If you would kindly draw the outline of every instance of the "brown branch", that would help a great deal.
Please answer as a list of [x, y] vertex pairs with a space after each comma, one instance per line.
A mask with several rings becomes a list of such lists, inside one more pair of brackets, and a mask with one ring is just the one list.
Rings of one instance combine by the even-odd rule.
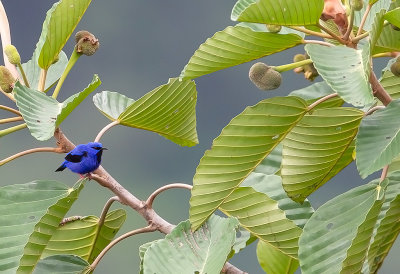
[[104, 223], [106, 216], [111, 206], [115, 201], [119, 201], [119, 198], [116, 196], [112, 197], [106, 202], [106, 203], [102, 211], [101, 215], [99, 219], [98, 224], [99, 229], [101, 228]]
[[13, 122], [21, 121], [24, 119], [21, 117], [12, 117], [10, 118], [0, 119], [0, 124], [3, 124]]
[[15, 114], [19, 116], [21, 116], [21, 113], [17, 110], [10, 107], [4, 106], [5, 105], [0, 105], [0, 109], [8, 111]]
[[382, 102], [383, 105], [387, 106], [392, 100], [391, 96], [389, 95], [380, 83], [377, 78], [374, 72], [371, 70], [369, 81], [371, 84], [372, 89], [373, 91], [373, 95]]
[[363, 16], [356, 36], [359, 36], [360, 35], [362, 31], [367, 18], [371, 9], [372, 5], [368, 5]]
[[107, 130], [108, 130], [112, 127], [119, 124], [119, 122], [120, 121], [116, 120], [112, 122], [107, 125], [99, 132], [94, 141], [95, 142], [99, 142], [101, 138]]
[[310, 111], [311, 110], [318, 105], [328, 100], [329, 99], [333, 98], [339, 95], [336, 93], [332, 93], [330, 94], [329, 94], [319, 99], [313, 103], [308, 106], [307, 111]]
[[179, 183], [172, 183], [174, 184], [169, 184], [161, 187], [159, 188], [151, 194], [148, 198], [145, 203], [148, 208], [152, 208], [152, 205], [155, 198], [162, 192], [169, 189], [176, 188], [182, 188], [190, 190], [192, 189], [192, 186], [187, 184]]
[[0, 166], [1, 166], [15, 159], [23, 156], [26, 155], [38, 152], [49, 152], [62, 153], [62, 152], [59, 148], [49, 147], [42, 147], [40, 148], [35, 148], [23, 151], [13, 155], [7, 158], [0, 161]]
[[380, 109], [382, 109], [386, 107], [384, 106], [377, 106], [373, 107], [367, 111], [364, 115], [365, 116], [371, 115], [372, 114], [376, 111]]

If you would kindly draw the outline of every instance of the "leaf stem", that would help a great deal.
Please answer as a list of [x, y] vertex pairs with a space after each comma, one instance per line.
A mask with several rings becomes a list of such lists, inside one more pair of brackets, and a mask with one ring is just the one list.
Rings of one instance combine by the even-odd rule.
[[90, 270], [93, 272], [97, 266], [100, 261], [109, 250], [118, 243], [123, 240], [134, 235], [150, 232], [156, 231], [156, 227], [150, 225], [145, 227], [134, 230], [126, 233], [120, 236], [112, 241], [103, 249], [90, 266]]
[[161, 187], [154, 191], [148, 198], [145, 203], [145, 204], [148, 208], [152, 208], [152, 205], [155, 198], [162, 192], [169, 189], [176, 188], [182, 188], [190, 190], [192, 189], [192, 186], [187, 184], [179, 183], [172, 183], [174, 184], [169, 184]]
[[303, 43], [308, 44], [319, 44], [325, 46], [331, 47], [334, 46], [334, 45], [328, 42], [321, 41], [317, 40], [303, 40]]
[[277, 66], [271, 67], [275, 70], [280, 73], [286, 71], [291, 70], [298, 67], [302, 67], [301, 66], [313, 63], [311, 59], [307, 59], [302, 61], [301, 61], [283, 65], [279, 66]]
[[41, 69], [40, 77], [39, 80], [37, 90], [38, 88], [38, 90], [43, 92], [45, 88], [45, 84], [47, 75], [47, 69]]
[[1, 166], [13, 160], [23, 156], [26, 155], [38, 152], [52, 152], [61, 153], [60, 148], [48, 147], [43, 147], [39, 148], [35, 148], [23, 151], [13, 155], [5, 159], [0, 161], [0, 166]]
[[327, 101], [328, 99], [333, 98], [339, 95], [336, 93], [331, 93], [333, 94], [329, 94], [319, 99], [310, 105], [308, 106], [307, 110], [308, 112], [312, 110], [315, 107], [323, 102]]
[[0, 109], [2, 109], [10, 112], [15, 114], [19, 116], [21, 116], [21, 113], [17, 110], [10, 107], [4, 106], [5, 105], [0, 105]]
[[4, 119], [0, 119], [0, 124], [3, 124], [13, 122], [22, 121], [23, 119], [23, 118], [19, 116], [20, 117], [13, 117]]
[[4, 54], [4, 49], [6, 46], [11, 44], [11, 37], [9, 23], [6, 12], [2, 3], [2, 1], [0, 1], [0, 33], [3, 51], [3, 58], [5, 66], [9, 69], [12, 74], [13, 74], [14, 78], [18, 78], [18, 72], [15, 66], [16, 65], [11, 64], [8, 59], [5, 53]]
[[95, 142], [99, 142], [102, 136], [103, 136], [105, 132], [114, 126], [119, 124], [119, 122], [120, 121], [116, 120], [112, 122], [107, 125], [99, 132], [94, 141]]
[[15, 102], [15, 99], [12, 93], [8, 93], [4, 92], [1, 88], [0, 91], [11, 100]]
[[19, 130], [23, 129], [27, 127], [26, 123], [12, 127], [2, 130], [0, 130], [0, 137], [2, 137]]
[[293, 26], [289, 26], [289, 28], [302, 32], [309, 35], [316, 36], [323, 38], [329, 39], [333, 39], [333, 37], [327, 34], [313, 31], [305, 28]]
[[354, 38], [352, 40], [353, 43], [357, 43], [361, 40], [368, 36], [369, 36], [370, 32], [369, 34], [369, 31], [366, 32], [362, 34], [358, 35]]
[[100, 229], [103, 225], [107, 214], [110, 208], [113, 203], [113, 202], [117, 201], [119, 202], [120, 200], [118, 196], [113, 196], [107, 201], [103, 209], [100, 217], [98, 223], [98, 229], [100, 232]]
[[349, 40], [350, 35], [352, 32], [354, 21], [354, 13], [355, 15], [354, 9], [352, 6], [351, 9], [349, 21], [347, 30], [343, 37], [344, 40]]
[[333, 32], [327, 28], [322, 25], [318, 23], [317, 26], [324, 31], [329, 34], [332, 38], [336, 40], [342, 44], [346, 44], [346, 41], [344, 40]]
[[382, 171], [379, 184], [386, 178], [388, 173], [389, 167], [389, 165], [386, 165], [382, 170]]
[[367, 111], [364, 115], [365, 116], [371, 115], [372, 114], [376, 111], [380, 109], [384, 109], [386, 107], [384, 106], [377, 106], [373, 107]]
[[70, 71], [77, 61], [82, 54], [76, 52], [75, 47], [74, 49], [69, 60], [67, 65], [63, 73], [58, 81], [57, 86], [56, 86], [52, 96], [55, 100], [56, 99], [63, 84]]
[[388, 94], [379, 81], [376, 76], [372, 69], [371, 71], [369, 81], [371, 85], [373, 93], [373, 95], [381, 101], [383, 105], [387, 106], [392, 100], [391, 96]]
[[25, 73], [25, 72], [21, 64], [22, 63], [18, 63], [18, 65], [17, 65], [20, 71], [23, 78], [24, 83], [26, 87], [30, 88], [30, 85]]
[[[367, 6], [361, 21], [358, 31], [356, 36], [357, 36], [356, 38], [360, 35], [362, 31], [367, 18], [372, 6], [373, 5], [368, 4], [368, 6]], [[354, 42], [354, 39], [353, 40]]]

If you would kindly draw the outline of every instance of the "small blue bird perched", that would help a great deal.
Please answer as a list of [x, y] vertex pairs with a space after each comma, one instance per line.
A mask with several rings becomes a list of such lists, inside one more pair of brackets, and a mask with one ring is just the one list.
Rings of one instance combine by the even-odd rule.
[[89, 173], [97, 169], [101, 162], [101, 158], [103, 150], [108, 150], [105, 148], [103, 148], [102, 144], [97, 142], [91, 142], [87, 144], [81, 144], [77, 146], [71, 151], [66, 155], [65, 160], [62, 164], [55, 172], [62, 171], [66, 168], [70, 169], [73, 172], [77, 173], [81, 175]]

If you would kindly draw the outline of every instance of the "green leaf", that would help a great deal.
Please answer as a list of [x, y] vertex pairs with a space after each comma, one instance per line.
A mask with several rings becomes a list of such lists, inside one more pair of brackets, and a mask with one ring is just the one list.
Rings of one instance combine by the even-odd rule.
[[220, 273], [235, 240], [235, 229], [238, 225], [238, 221], [233, 218], [223, 218], [214, 215], [209, 218], [205, 225], [201, 227], [198, 231], [192, 232], [189, 221], [182, 222], [169, 234], [165, 238], [154, 243], [149, 247], [145, 253], [143, 263], [144, 273], [191, 273], [189, 274], [197, 273], [201, 274], [210, 273]]
[[55, 99], [41, 92], [26, 87], [19, 82], [17, 82], [14, 89], [14, 93], [17, 105], [33, 137], [41, 141], [47, 140], [53, 136], [55, 130], [72, 111], [92, 92], [101, 84], [101, 82], [97, 75], [94, 75], [92, 82], [81, 92], [73, 95], [68, 98], [62, 103], [60, 103]]
[[[59, 55], [59, 60], [49, 68], [46, 77], [45, 87], [45, 91], [49, 90], [61, 76], [67, 65], [68, 59], [65, 53], [62, 50]], [[26, 74], [30, 86], [36, 89], [38, 85], [40, 77], [41, 69], [38, 65], [38, 53], [37, 49], [36, 49], [31, 59], [27, 62], [22, 65], [23, 69]], [[37, 47], [40, 46], [40, 42], [38, 42]]]
[[48, 243], [42, 255], [42, 258], [48, 257], [54, 255], [58, 255], [62, 254], [67, 255], [76, 255], [89, 262], [92, 263], [97, 256], [114, 237], [124, 223], [126, 218], [126, 214], [124, 210], [118, 209], [107, 214], [104, 224], [100, 229], [98, 222], [100, 218], [93, 216], [89, 216], [69, 222], [63, 225], [58, 227]]
[[98, 93], [93, 96], [93, 101], [98, 110], [109, 119], [113, 121], [117, 120], [121, 113], [125, 111], [128, 106], [129, 106], [136, 101], [123, 95], [117, 92], [105, 91], [100, 92], [102, 93]]
[[197, 93], [194, 81], [186, 80], [180, 80], [173, 78], [166, 84], [158, 87], [145, 95], [138, 100], [131, 104], [119, 115], [118, 119], [121, 125], [139, 128], [155, 132], [168, 139], [182, 146], [193, 146], [199, 143], [196, 130], [196, 118], [195, 109], [197, 98]]
[[230, 26], [222, 31], [216, 33], [204, 43], [195, 52], [181, 73], [180, 77], [184, 79], [191, 79], [220, 70], [254, 60], [295, 46], [302, 43], [302, 37], [295, 34], [279, 34], [260, 31], [256, 24], [249, 24], [246, 26]]
[[92, 0], [60, 0], [59, 2], [55, 3], [51, 9], [47, 13], [46, 20], [44, 21], [43, 28], [47, 30], [43, 46], [42, 46], [38, 60], [39, 66], [43, 69], [48, 69], [56, 59], [82, 17]]
[[369, 57], [369, 48], [366, 47], [362, 50], [358, 50], [342, 46], [328, 47], [320, 45], [311, 44], [307, 44], [305, 48], [319, 74], [320, 74], [330, 87], [341, 96], [343, 100], [355, 106], [363, 106], [373, 102], [372, 90], [368, 81], [370, 72]]
[[63, 218], [77, 199], [81, 190], [82, 190], [87, 179], [83, 179], [78, 181], [73, 188], [69, 188], [65, 194], [59, 198], [57, 202], [49, 207], [46, 212], [36, 224], [32, 232], [29, 237], [29, 239], [24, 248], [23, 255], [20, 260], [17, 273], [28, 273], [32, 272], [40, 258], [46, 246], [53, 234], [54, 234]]
[[279, 144], [272, 150], [266, 158], [263, 159], [253, 172], [260, 173], [261, 173], [269, 175], [275, 174], [279, 171], [281, 167], [282, 155], [282, 146], [283, 145]]
[[[387, 68], [387, 69], [383, 71], [383, 74], [381, 80], [380, 78], [380, 82], [384, 89], [389, 93], [393, 100], [400, 99], [400, 77], [396, 77], [390, 70], [390, 68]], [[396, 60], [396, 58], [395, 58], [391, 60]]]
[[239, 253], [241, 250], [245, 248], [256, 240], [258, 239], [247, 230], [242, 227], [239, 227], [239, 229], [237, 229], [235, 241], [232, 247], [232, 249], [229, 255], [228, 256], [228, 260], [234, 256], [234, 255]]
[[311, 114], [305, 116], [302, 120], [287, 136], [283, 142], [282, 162], [281, 173], [284, 189], [294, 201], [301, 202], [318, 188], [328, 181], [345, 167], [353, 161], [352, 156], [353, 147], [350, 146], [357, 133], [360, 122], [364, 115], [362, 111], [352, 108], [338, 108], [333, 108], [317, 109]]
[[[387, 10], [389, 9], [391, 2], [391, 0], [379, 0], [371, 7], [370, 12], [369, 12], [364, 25], [363, 29], [366, 31], [371, 31], [372, 27], [376, 13], [380, 12], [382, 9]], [[364, 0], [364, 4], [362, 9], [360, 10], [361, 11], [355, 12], [354, 19], [354, 26], [359, 27], [362, 20], [362, 18], [365, 12], [368, 5], [368, 0]]]
[[394, 100], [386, 108], [376, 111], [372, 114], [367, 116], [362, 120], [356, 142], [356, 159], [357, 167], [362, 178], [364, 178], [376, 171], [391, 163], [394, 158], [400, 154], [400, 122], [398, 118], [400, 114], [400, 100]]
[[390, 25], [386, 25], [383, 29], [381, 34], [378, 39], [373, 52], [372, 53], [374, 54], [388, 52], [396, 51], [400, 51], [400, 31], [397, 31], [393, 29]]
[[[0, 273], [15, 273], [20, 260], [24, 253], [24, 247], [27, 243], [33, 230], [39, 228], [43, 218], [48, 218], [48, 207], [55, 209], [57, 203], [68, 197], [73, 200], [76, 194], [77, 189], [71, 192], [70, 188], [56, 181], [35, 181], [25, 184], [9, 185], [0, 188]], [[50, 224], [55, 221], [54, 217], [50, 219]], [[54, 211], [58, 213], [61, 209]], [[33, 235], [38, 235], [36, 231]], [[42, 247], [38, 245], [38, 249]]]
[[299, 266], [298, 260], [292, 258], [283, 253], [271, 245], [265, 242], [259, 241], [256, 250], [258, 262], [264, 271], [269, 274], [292, 274], [296, 271]]
[[366, 256], [372, 232], [383, 202], [383, 195], [386, 181], [382, 183], [382, 189], [375, 184], [362, 185], [336, 197], [319, 207], [307, 223], [301, 236], [299, 242], [299, 257], [302, 273], [359, 273], [363, 262]]
[[390, 11], [385, 14], [384, 18], [392, 24], [400, 28], [400, 8], [396, 8], [396, 9]]
[[200, 227], [203, 222], [220, 206], [255, 168], [281, 141], [288, 133], [301, 119], [305, 114], [307, 110], [307, 106], [305, 101], [296, 97], [273, 97], [275, 98], [266, 99], [251, 107], [246, 108], [243, 112], [234, 118], [222, 131], [219, 137], [214, 140], [211, 150], [206, 151], [197, 168], [193, 181], [192, 196], [190, 200], [190, 220], [194, 230]]
[[231, 19], [235, 21], [240, 21], [262, 23], [280, 25], [316, 25], [318, 22], [323, 10], [324, 4], [324, 0], [309, 0], [305, 1], [291, 0], [281, 0], [277, 2], [273, 0], [239, 0], [232, 9]]
[[139, 247], [140, 266], [140, 269], [139, 274], [143, 274], [144, 272], [143, 266], [143, 262], [144, 256], [147, 250], [151, 245], [160, 240], [154, 240], [156, 241], [148, 242], [144, 244]]
[[84, 273], [89, 273], [90, 264], [83, 259], [77, 256], [73, 255], [53, 255], [55, 256], [48, 257], [39, 261], [33, 273], [36, 274], [55, 274], [53, 273], [62, 274], [68, 274], [75, 273], [73, 274]]
[[376, 46], [376, 44], [381, 35], [382, 31], [384, 27], [384, 20], [385, 10], [382, 10], [378, 13], [376, 13], [370, 34], [370, 38], [369, 42], [370, 46], [370, 52], [373, 54]]

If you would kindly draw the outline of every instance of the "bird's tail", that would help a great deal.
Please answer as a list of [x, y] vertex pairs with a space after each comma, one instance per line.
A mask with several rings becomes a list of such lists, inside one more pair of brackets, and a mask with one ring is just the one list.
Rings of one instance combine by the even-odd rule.
[[63, 171], [66, 167], [64, 162], [57, 170], [54, 171], [56, 172]]

